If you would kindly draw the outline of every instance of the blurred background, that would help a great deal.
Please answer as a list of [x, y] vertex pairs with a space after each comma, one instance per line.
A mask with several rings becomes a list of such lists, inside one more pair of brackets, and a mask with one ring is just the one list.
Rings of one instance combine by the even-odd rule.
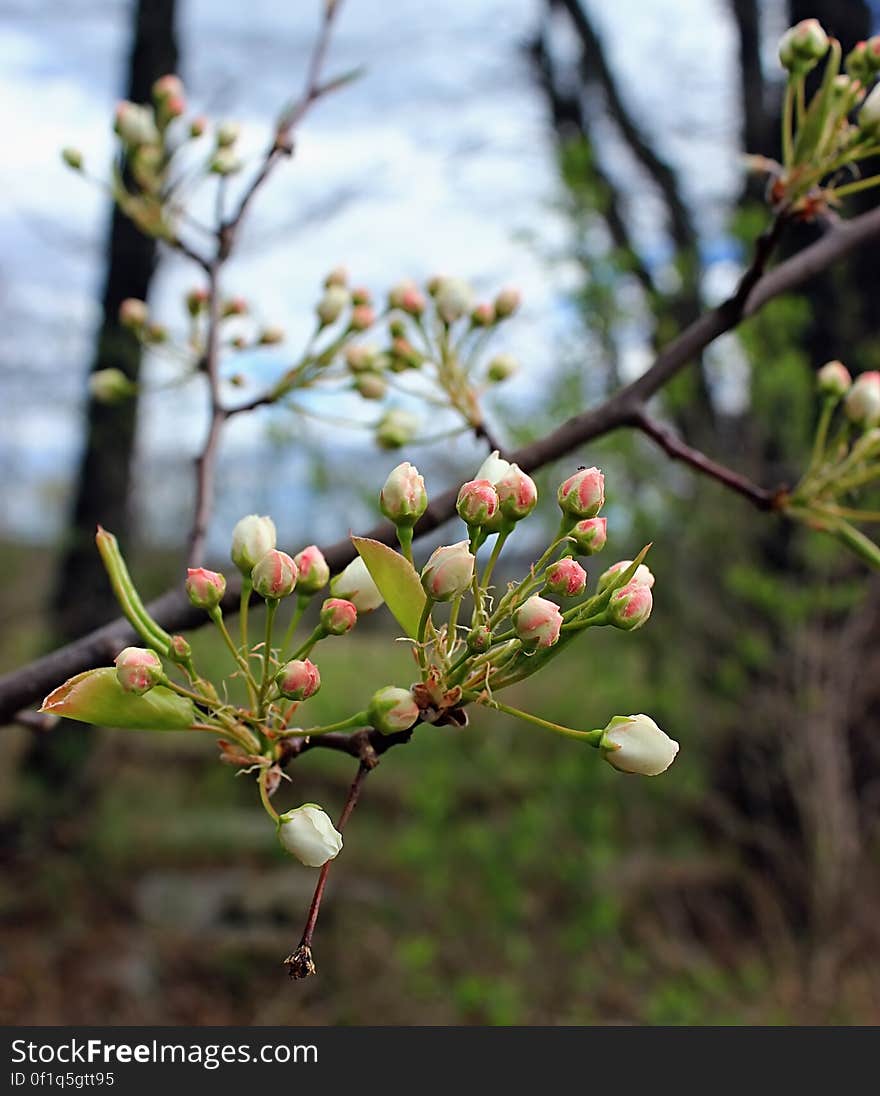
[[[298, 941], [316, 875], [281, 854], [248, 780], [215, 763], [215, 747], [184, 735], [10, 727], [0, 732], [0, 1023], [300, 1024], [873, 1023], [880, 1021], [880, 770], [879, 583], [834, 545], [752, 511], [744, 501], [670, 463], [644, 439], [614, 434], [537, 476], [545, 497], [579, 463], [599, 463], [609, 484], [609, 564], [654, 541], [655, 615], [637, 635], [591, 635], [510, 701], [570, 726], [602, 726], [613, 713], [648, 712], [683, 745], [674, 767], [659, 780], [626, 779], [589, 752], [484, 711], [464, 730], [424, 728], [371, 776], [331, 879], [314, 947], [320, 976], [290, 985], [280, 963]], [[760, 187], [743, 174], [742, 152], [776, 153], [781, 81], [774, 46], [788, 23], [815, 16], [849, 48], [878, 30], [879, 5], [855, 0], [454, 0], [441, 4], [346, 0], [331, 53], [331, 72], [366, 64], [363, 78], [310, 113], [296, 150], [258, 199], [227, 283], [302, 346], [325, 272], [341, 263], [379, 294], [400, 278], [454, 273], [489, 294], [507, 283], [521, 287], [526, 303], [499, 343], [522, 361], [521, 374], [487, 403], [494, 429], [511, 445], [529, 440], [645, 369], [655, 349], [731, 289], [766, 218]], [[120, 299], [146, 296], [157, 319], [178, 324], [194, 270], [143, 241], [112, 213], [105, 192], [62, 168], [59, 148], [75, 144], [100, 178], [112, 154], [111, 111], [121, 96], [143, 100], [156, 76], [179, 70], [195, 108], [242, 123], [244, 149], [258, 156], [280, 107], [299, 91], [319, 5], [198, 0], [2, 0], [0, 125], [7, 149], [0, 175], [0, 468], [2, 472], [0, 669], [7, 670], [117, 615], [91, 540], [98, 519], [121, 537], [145, 596], [181, 580], [194, 458], [206, 424], [203, 391], [168, 386], [167, 362], [139, 351], [115, 323]], [[666, 392], [658, 409], [689, 441], [768, 487], [795, 479], [809, 451], [815, 405], [811, 374], [830, 357], [858, 370], [880, 367], [875, 305], [880, 273], [867, 248], [719, 342]], [[274, 514], [283, 548], [336, 538], [375, 521], [375, 488], [401, 456], [376, 450], [368, 429], [334, 432], [276, 410], [236, 419], [226, 439], [209, 554], [222, 567], [233, 522], [246, 511]], [[346, 716], [374, 685], [408, 681], [409, 661], [381, 613], [321, 655], [324, 689], [311, 703], [318, 722]], [[316, 750], [297, 763], [283, 805], [316, 800], [336, 815], [352, 776], [350, 759]], [[471, 476], [483, 453], [472, 439], [408, 449], [435, 492]], [[140, 379], [140, 398], [108, 407], [88, 399], [88, 371], [111, 364]], [[275, 376], [285, 352], [274, 349], [228, 359], [228, 375]], [[536, 518], [513, 553], [521, 567], [541, 538]], [[206, 665], [223, 661], [212, 635], [192, 639]], [[810, 242], [816, 227], [791, 235], [790, 251]]]

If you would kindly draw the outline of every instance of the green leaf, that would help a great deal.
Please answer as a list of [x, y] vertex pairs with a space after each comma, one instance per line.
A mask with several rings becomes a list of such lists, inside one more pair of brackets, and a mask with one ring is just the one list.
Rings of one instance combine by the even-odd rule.
[[97, 725], [127, 729], [172, 730], [188, 729], [198, 718], [198, 714], [192, 702], [163, 686], [157, 686], [141, 696], [125, 692], [119, 682], [114, 667], [105, 667], [83, 672], [70, 679], [47, 696], [39, 710], [75, 720]]
[[418, 574], [408, 560], [388, 546], [372, 539], [352, 536], [352, 541], [394, 617], [410, 638], [417, 639], [419, 623], [426, 599]]

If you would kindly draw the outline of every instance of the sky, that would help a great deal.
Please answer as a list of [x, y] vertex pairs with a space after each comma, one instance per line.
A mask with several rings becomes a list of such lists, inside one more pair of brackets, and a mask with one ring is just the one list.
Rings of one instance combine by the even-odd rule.
[[[577, 325], [568, 297], [579, 272], [564, 256], [567, 237], [551, 134], [521, 46], [537, 24], [538, 0], [396, 0], [346, 0], [328, 62], [328, 74], [365, 65], [363, 78], [317, 106], [301, 129], [295, 159], [279, 169], [254, 206], [225, 287], [259, 303], [261, 316], [286, 328], [293, 350], [305, 342], [323, 274], [341, 263], [379, 295], [401, 277], [423, 278], [437, 272], [469, 278], [481, 293], [516, 284], [526, 303], [499, 343], [524, 363], [509, 398], [523, 408]], [[129, 8], [118, 0], [75, 0], [64, 8], [54, 0], [21, 1], [0, 7], [0, 127], [7, 150], [0, 173], [0, 386], [0, 467], [5, 483], [0, 532], [52, 539], [62, 529], [81, 436], [86, 377], [95, 327], [108, 203], [103, 190], [62, 168], [59, 148], [77, 145], [94, 175], [104, 176], [112, 151], [111, 116], [124, 84]], [[633, 116], [682, 176], [685, 195], [698, 215], [703, 247], [720, 291], [737, 270], [723, 223], [742, 179], [736, 157], [735, 37], [721, 0], [591, 0], [589, 5]], [[274, 0], [180, 0], [181, 70], [193, 108], [241, 123], [243, 152], [258, 157], [278, 109], [298, 91], [316, 24], [317, 1], [283, 5]], [[204, 430], [204, 398], [197, 385], [168, 391], [164, 365], [149, 362], [138, 440], [143, 523], [173, 536], [183, 509], [180, 488]], [[226, 491], [213, 533], [218, 544], [241, 508], [278, 504], [277, 468], [295, 476], [260, 422], [240, 418], [229, 432], [224, 453]], [[607, 168], [626, 194], [641, 251], [655, 267], [667, 262], [670, 253], [650, 195], [612, 137], [606, 147]], [[174, 255], [162, 262], [149, 305], [157, 319], [178, 322], [181, 295], [199, 279]], [[476, 450], [464, 443], [443, 455], [467, 470]], [[268, 377], [284, 362], [268, 353], [249, 365]], [[645, 366], [644, 346], [630, 347], [632, 370]], [[386, 453], [376, 463], [380, 475], [397, 460]], [[259, 491], [249, 487], [256, 467], [263, 474]]]

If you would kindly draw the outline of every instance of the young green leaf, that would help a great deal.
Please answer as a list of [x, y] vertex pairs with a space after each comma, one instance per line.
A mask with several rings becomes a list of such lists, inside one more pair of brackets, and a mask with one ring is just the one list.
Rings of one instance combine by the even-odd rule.
[[418, 574], [408, 560], [389, 547], [375, 540], [352, 536], [352, 541], [394, 617], [410, 638], [417, 638], [420, 617], [426, 600]]
[[101, 667], [75, 676], [56, 689], [43, 700], [41, 711], [96, 725], [129, 729], [172, 730], [188, 729], [198, 718], [198, 714], [191, 701], [162, 686], [156, 686], [142, 696], [124, 692], [113, 667]]

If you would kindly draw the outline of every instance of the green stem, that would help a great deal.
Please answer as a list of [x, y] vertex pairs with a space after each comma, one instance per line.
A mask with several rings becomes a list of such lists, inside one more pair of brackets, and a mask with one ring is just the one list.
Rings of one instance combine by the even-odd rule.
[[245, 576], [242, 582], [242, 586], [240, 602], [240, 630], [241, 650], [246, 654], [248, 647], [248, 616], [250, 596], [252, 591], [252, 583], [249, 576]]
[[251, 672], [248, 662], [234, 642], [226, 626], [219, 606], [209, 612], [210, 618], [220, 632], [225, 644], [236, 662], [244, 673], [249, 692], [253, 701], [256, 695], [256, 682]]
[[281, 646], [282, 658], [282, 662], [287, 660], [285, 654], [291, 643], [297, 627], [310, 601], [310, 595], [299, 594], [297, 600], [297, 604], [284, 636], [283, 642]]
[[487, 589], [494, 569], [506, 541], [512, 532], [512, 528], [506, 528], [499, 532], [480, 582], [480, 586], [484, 589]]
[[600, 729], [589, 731], [578, 731], [552, 722], [522, 711], [493, 699], [492, 701], [484, 702], [485, 706], [494, 708], [512, 716], [567, 737], [585, 741], [589, 744], [598, 747], [605, 730]]
[[403, 556], [407, 559], [410, 564], [414, 565], [412, 549], [413, 535], [413, 527], [410, 525], [397, 525], [396, 530], [398, 541], [400, 545]]
[[454, 598], [450, 611], [450, 615], [448, 623], [446, 651], [449, 656], [455, 646], [458, 617], [463, 596], [464, 595], [460, 594]]
[[839, 198], [880, 185], [880, 175], [875, 175], [840, 187], [834, 187], [833, 190], [834, 195]]
[[352, 716], [336, 723], [305, 729], [299, 729], [280, 735], [284, 737], [293, 734], [299, 737], [309, 737], [347, 730], [357, 727], [363, 727], [367, 725], [367, 711], [360, 711]]
[[811, 475], [821, 464], [825, 455], [828, 433], [833, 413], [838, 402], [838, 396], [827, 396], [823, 402], [817, 426], [811, 458], [806, 475]]
[[425, 640], [428, 623], [430, 619], [434, 602], [430, 597], [426, 597], [425, 603], [420, 617], [417, 634], [417, 652], [420, 666], [423, 670], [427, 669], [427, 655], [425, 649]]
[[315, 628], [306, 641], [290, 656], [290, 660], [296, 660], [305, 658], [311, 651], [316, 644], [327, 634], [320, 623]]
[[782, 129], [783, 162], [785, 167], [789, 167], [793, 164], [794, 158], [793, 125], [794, 87], [791, 77], [786, 86], [783, 110]]
[[266, 625], [265, 630], [262, 673], [257, 704], [258, 717], [262, 719], [265, 714], [266, 696], [268, 690], [270, 679], [271, 643], [275, 616], [279, 602], [275, 599], [266, 599]]
[[268, 770], [264, 767], [259, 774], [258, 781], [261, 800], [263, 807], [276, 824], [280, 817], [278, 813], [272, 805], [270, 800], [267, 781], [268, 775]]

